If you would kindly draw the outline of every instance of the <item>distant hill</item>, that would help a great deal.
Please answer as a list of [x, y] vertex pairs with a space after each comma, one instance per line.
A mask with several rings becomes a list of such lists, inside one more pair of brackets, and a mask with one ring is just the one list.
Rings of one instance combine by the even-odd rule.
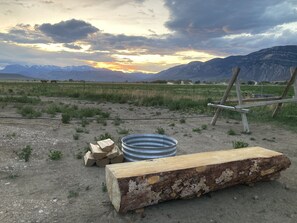
[[18, 74], [12, 73], [0, 73], [0, 80], [32, 80], [33, 78]]
[[297, 66], [297, 45], [292, 45], [290, 46], [279, 46], [261, 50], [244, 56], [232, 56], [221, 59], [217, 58], [203, 63], [201, 62], [194, 62], [184, 65], [180, 65], [160, 72], [153, 77], [153, 80], [187, 80], [187, 79], [195, 81], [199, 80], [202, 81], [216, 81], [229, 79], [231, 75], [231, 69], [236, 66], [241, 67], [240, 78], [241, 80], [272, 81], [286, 80], [290, 77], [289, 68], [292, 66]]
[[132, 82], [141, 81], [147, 79], [151, 75], [140, 73], [126, 73], [118, 71], [114, 71], [106, 69], [95, 68], [90, 66], [72, 66], [62, 67], [49, 65], [43, 66], [37, 65], [31, 66], [27, 66], [15, 64], [13, 65], [9, 65], [4, 68], [0, 73], [19, 73], [28, 77], [36, 79], [57, 80], [70, 80], [68, 79], [77, 80], [93, 81], [106, 82], [126, 82], [124, 81]]
[[188, 64], [176, 66], [160, 72], [154, 75], [150, 75], [142, 73], [127, 73], [105, 69], [90, 67], [92, 66], [72, 66], [62, 67], [50, 65], [42, 66], [38, 65], [30, 66], [18, 65], [18, 64], [6, 66], [0, 73], [5, 74], [18, 74], [23, 75], [29, 78], [37, 79], [58, 80], [67, 80], [71, 79], [76, 80], [107, 82], [132, 82], [143, 81], [166, 80], [220, 81], [229, 79], [231, 75], [231, 71], [233, 67], [238, 66], [241, 68], [240, 77], [241, 80], [268, 81], [278, 81], [287, 80], [290, 76], [289, 67], [293, 66], [297, 66], [297, 45], [279, 46], [261, 50], [244, 56], [232, 56], [224, 58], [216, 58], [206, 62], [195, 61]]

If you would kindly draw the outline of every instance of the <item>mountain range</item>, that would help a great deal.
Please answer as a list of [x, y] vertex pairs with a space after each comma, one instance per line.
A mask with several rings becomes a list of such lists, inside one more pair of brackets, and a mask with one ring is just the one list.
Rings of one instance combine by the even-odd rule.
[[241, 67], [240, 80], [269, 81], [279, 81], [286, 80], [290, 77], [289, 68], [292, 66], [297, 66], [297, 45], [289, 45], [287, 46], [278, 46], [265, 49], [242, 56], [231, 56], [224, 58], [217, 58], [204, 62], [195, 61], [187, 64], [176, 66], [160, 72], [154, 75], [141, 73], [126, 73], [119, 71], [114, 71], [106, 69], [96, 68], [89, 66], [75, 66], [61, 67], [49, 65], [45, 66], [33, 65], [35, 66], [27, 66], [15, 64], [6, 66], [0, 73], [13, 74], [18, 74], [23, 75], [29, 78], [38, 79], [61, 80], [66, 80], [70, 79], [77, 80], [108, 82], [127, 82], [165, 80], [219, 81], [230, 79], [232, 68], [236, 66]]
[[297, 45], [292, 45], [290, 46], [279, 46], [261, 50], [244, 56], [232, 56], [224, 58], [216, 58], [203, 63], [204, 62], [194, 62], [184, 65], [180, 65], [158, 73], [154, 78], [158, 79], [167, 80], [169, 76], [171, 80], [188, 79], [195, 81], [199, 80], [202, 81], [216, 81], [229, 79], [231, 76], [231, 71], [233, 67], [237, 66], [241, 69], [239, 78], [242, 80], [267, 81], [274, 81], [287, 80], [290, 76], [289, 68], [292, 66], [297, 66]]

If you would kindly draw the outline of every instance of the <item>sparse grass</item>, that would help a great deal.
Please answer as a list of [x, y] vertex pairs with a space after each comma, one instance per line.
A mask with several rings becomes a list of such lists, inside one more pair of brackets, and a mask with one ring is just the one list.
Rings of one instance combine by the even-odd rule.
[[118, 128], [117, 133], [121, 135], [125, 135], [129, 133], [129, 130], [127, 129], [119, 129]]
[[24, 148], [18, 153], [17, 154], [19, 158], [19, 159], [24, 160], [26, 161], [24, 162], [28, 162], [30, 158], [32, 151], [32, 150], [31, 146], [28, 145]]
[[175, 125], [175, 123], [170, 123], [169, 125], [170, 127], [174, 127]]
[[105, 182], [102, 182], [101, 187], [102, 192], [105, 192], [103, 193], [107, 192], [107, 187]]
[[163, 135], [165, 134], [165, 132], [164, 128], [160, 127], [158, 127], [156, 131], [156, 133]]
[[82, 118], [81, 121], [81, 125], [82, 127], [86, 127], [89, 123], [89, 122], [86, 118]]
[[63, 113], [62, 116], [62, 123], [66, 124], [70, 123], [71, 117], [68, 113]]
[[227, 133], [227, 134], [232, 136], [236, 135], [236, 133], [233, 129], [229, 129]]
[[183, 119], [180, 119], [180, 123], [182, 124], [186, 123], [186, 122], [185, 118], [181, 118]]
[[199, 128], [193, 128], [192, 131], [194, 132], [201, 133], [201, 129]]
[[67, 198], [75, 198], [79, 196], [79, 192], [78, 191], [70, 190], [69, 189]]
[[249, 144], [243, 141], [233, 141], [232, 144], [233, 144], [233, 148], [235, 149], [240, 148], [244, 148], [249, 146]]
[[203, 130], [207, 130], [208, 126], [206, 124], [202, 124], [204, 125], [201, 125], [201, 129]]
[[[174, 85], [139, 83], [81, 83], [77, 82], [69, 83], [59, 83], [59, 85], [48, 85], [44, 88], [44, 84], [37, 82], [0, 82], [0, 95], [4, 95], [0, 100], [3, 104], [12, 102], [21, 103], [28, 103], [32, 104], [41, 102], [39, 98], [31, 103], [32, 96], [63, 97], [68, 97], [94, 101], [98, 103], [104, 102], [123, 103], [128, 103], [132, 106], [155, 106], [167, 108], [173, 110], [196, 112], [198, 114], [212, 114], [214, 109], [207, 107], [207, 103], [219, 100], [227, 87], [223, 85], [213, 85], [209, 84], [201, 85]], [[297, 104], [285, 104], [277, 117], [271, 119], [272, 106], [253, 108], [253, 112], [249, 114], [249, 121], [268, 122], [282, 125], [282, 126], [297, 132]], [[63, 108], [61, 111], [55, 111], [55, 108], [49, 109], [49, 114], [55, 115], [55, 113], [69, 113], [71, 118], [81, 118], [80, 109], [76, 107], [63, 104], [57, 104]], [[267, 94], [279, 95], [283, 92], [284, 86], [278, 85], [265, 85], [262, 90]], [[241, 90], [249, 95], [260, 92], [258, 86], [253, 86], [243, 85]], [[241, 116], [233, 112], [222, 112], [223, 117], [233, 120], [239, 120]], [[97, 110], [94, 112], [89, 110], [81, 113], [84, 115], [94, 115], [102, 118], [100, 109], [91, 108]], [[293, 96], [294, 91], [292, 86], [288, 92], [288, 97]], [[235, 89], [232, 89], [230, 95], [232, 97], [236, 96]], [[21, 95], [25, 98], [19, 99], [17, 95]]]
[[116, 126], [118, 126], [123, 123], [123, 119], [122, 121], [119, 116], [116, 116], [114, 120], [113, 119], [113, 124]]
[[251, 141], [254, 141], [257, 140], [253, 137], [250, 138]]
[[29, 104], [33, 104], [35, 105], [41, 102], [42, 101], [38, 98], [29, 97], [25, 96], [5, 96], [3, 97], [4, 96], [0, 97], [0, 103], [4, 103], [2, 102], [8, 103], [6, 102], [11, 103], [16, 103]]
[[83, 133], [85, 130], [82, 128], [78, 127], [75, 129], [77, 133]]
[[76, 159], [82, 159], [83, 157], [83, 153], [81, 151], [79, 152], [75, 155]]
[[74, 140], [78, 140], [80, 136], [78, 133], [74, 133], [76, 134], [73, 134], [73, 138]]
[[60, 160], [61, 159], [63, 155], [61, 151], [57, 150], [50, 150], [49, 155], [48, 155], [51, 160]]
[[22, 115], [23, 117], [30, 118], [36, 118], [41, 116], [42, 114], [42, 113], [34, 108], [35, 107], [29, 106], [25, 106], [21, 107], [18, 111], [18, 113]]
[[[89, 146], [86, 146], [83, 148], [84, 154], [88, 152], [89, 150], [90, 152], [90, 150]], [[94, 140], [97, 141], [99, 140]]]
[[108, 139], [108, 138], [113, 139], [113, 138], [110, 133], [106, 132], [106, 133], [100, 135], [98, 140], [97, 136], [96, 138], [95, 136], [95, 141], [103, 140]]
[[11, 179], [12, 180], [17, 178], [18, 176], [19, 178], [19, 175], [14, 173], [10, 173], [7, 178], [7, 179]]
[[97, 117], [96, 122], [97, 120], [97, 123], [104, 125], [102, 126], [107, 126], [107, 122], [106, 119], [105, 119], [101, 117]]
[[16, 133], [14, 132], [13, 133], [9, 133], [5, 136], [10, 139], [11, 139], [16, 137]]

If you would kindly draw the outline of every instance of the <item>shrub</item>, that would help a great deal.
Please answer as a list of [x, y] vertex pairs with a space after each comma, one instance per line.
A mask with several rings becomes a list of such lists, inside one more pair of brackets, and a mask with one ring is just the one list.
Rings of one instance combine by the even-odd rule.
[[235, 149], [240, 148], [244, 148], [249, 146], [249, 144], [243, 141], [233, 141], [232, 144], [233, 144], [233, 148]]
[[73, 136], [74, 141], [75, 140], [78, 140], [79, 138], [79, 134], [75, 133]]
[[51, 150], [49, 154], [50, 155], [48, 155], [51, 160], [60, 160], [61, 159], [63, 155], [61, 151], [57, 150]]
[[22, 151], [18, 153], [19, 160], [20, 159], [25, 160], [25, 162], [28, 162], [32, 152], [32, 150], [31, 146], [27, 145], [26, 147], [21, 150]]
[[161, 127], [158, 127], [156, 131], [159, 135], [160, 134], [164, 135], [165, 134], [165, 130]]
[[20, 114], [24, 117], [31, 118], [36, 118], [41, 116], [41, 112], [36, 110], [31, 106], [25, 106], [18, 110], [19, 114]]
[[173, 123], [169, 124], [170, 127], [174, 127], [175, 125], [175, 123]]
[[77, 153], [75, 157], [77, 158], [75, 159], [82, 159], [83, 157], [83, 153], [81, 151]]
[[62, 116], [62, 123], [67, 124], [70, 122], [71, 118], [71, 116], [67, 113], [63, 113]]
[[100, 117], [99, 117], [96, 119], [97, 123], [104, 125], [102, 126], [107, 126], [107, 122], [104, 118]]
[[[99, 140], [104, 140], [109, 138], [112, 139], [114, 138], [107, 132], [105, 133], [100, 135]], [[95, 141], [99, 141], [98, 140], [95, 136]]]
[[199, 128], [195, 128], [191, 130], [194, 132], [201, 133], [201, 129]]
[[113, 122], [114, 125], [117, 126], [118, 126], [122, 123], [124, 122], [119, 118], [121, 117], [116, 116]]
[[186, 121], [183, 117], [181, 120], [180, 118], [180, 123], [182, 124], [186, 123]]
[[227, 134], [230, 135], [236, 135], [236, 133], [233, 129], [229, 129], [231, 130], [228, 130]]
[[202, 130], [207, 130], [207, 127], [209, 127], [205, 124], [204, 123], [201, 127]]

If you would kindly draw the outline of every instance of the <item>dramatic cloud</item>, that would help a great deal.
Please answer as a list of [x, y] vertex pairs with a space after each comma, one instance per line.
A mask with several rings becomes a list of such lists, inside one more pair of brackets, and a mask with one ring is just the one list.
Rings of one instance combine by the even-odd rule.
[[199, 40], [203, 40], [211, 38], [218, 37], [228, 34], [249, 33], [259, 33], [273, 27], [285, 23], [297, 21], [297, 1], [263, 0], [230, 0], [226, 1], [216, 0], [189, 0], [185, 1], [165, 0], [165, 4], [170, 11], [170, 19], [166, 24], [167, 27], [172, 30], [178, 32], [178, 34], [190, 36]]
[[50, 39], [44, 35], [38, 30], [36, 30], [36, 27], [32, 27], [31, 25], [27, 24], [19, 24], [14, 27], [13, 27], [6, 33], [1, 33], [0, 31], [0, 40], [7, 41], [7, 42], [24, 43], [46, 43], [50, 42]]
[[85, 21], [72, 19], [72, 20], [63, 21], [55, 24], [51, 24], [47, 23], [41, 25], [37, 28], [41, 31], [46, 35], [50, 37], [55, 41], [57, 42], [70, 43], [75, 41], [84, 39], [90, 34], [92, 34], [98, 31], [99, 31], [99, 29], [86, 22]]

